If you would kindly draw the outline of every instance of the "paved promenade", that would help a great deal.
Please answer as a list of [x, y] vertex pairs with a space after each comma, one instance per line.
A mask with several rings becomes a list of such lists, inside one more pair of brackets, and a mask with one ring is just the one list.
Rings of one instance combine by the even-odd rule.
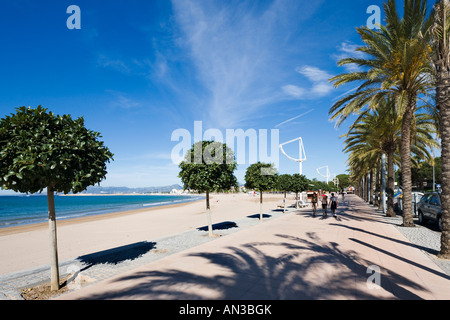
[[391, 223], [356, 196], [347, 196], [348, 203], [339, 207], [339, 217], [322, 219], [320, 214], [313, 219], [310, 209], [294, 210], [279, 218], [263, 222], [239, 231], [162, 258], [139, 267], [58, 297], [58, 299], [158, 299], [273, 300], [318, 299], [420, 299], [438, 300], [450, 299], [450, 278], [421, 247], [412, 243]]

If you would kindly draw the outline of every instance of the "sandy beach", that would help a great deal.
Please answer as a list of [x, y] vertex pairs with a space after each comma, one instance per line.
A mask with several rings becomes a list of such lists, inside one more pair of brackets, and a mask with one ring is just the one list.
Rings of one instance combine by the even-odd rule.
[[[57, 225], [58, 237], [58, 253], [60, 262], [84, 255], [139, 242], [177, 234], [207, 225], [205, 204], [205, 200], [188, 203], [100, 215], [68, 220], [58, 221]], [[48, 265], [50, 260], [49, 253], [48, 226], [45, 222], [41, 224], [29, 225], [0, 229], [0, 274], [7, 274], [41, 266]], [[211, 196], [211, 212], [213, 224], [240, 218], [259, 213], [259, 197], [252, 197], [242, 193], [240, 194], [215, 194]], [[266, 194], [264, 198], [263, 211], [269, 211], [275, 209], [282, 203], [283, 195]], [[295, 203], [292, 194], [288, 199], [288, 205]]]

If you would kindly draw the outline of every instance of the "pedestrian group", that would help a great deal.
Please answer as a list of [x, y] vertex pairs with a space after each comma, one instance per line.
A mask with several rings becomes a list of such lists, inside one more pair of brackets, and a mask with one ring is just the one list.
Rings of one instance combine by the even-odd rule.
[[[338, 197], [334, 194], [336, 193], [331, 193], [331, 197], [328, 199], [327, 193], [323, 193], [321, 197], [320, 201], [322, 205], [323, 216], [321, 217], [326, 218], [327, 216], [327, 209], [330, 208], [332, 213], [333, 217], [337, 218], [336, 211], [336, 210], [339, 205], [338, 201]], [[316, 216], [317, 208], [317, 206], [319, 202], [319, 194], [315, 191], [312, 196], [312, 200], [313, 216], [314, 218]]]

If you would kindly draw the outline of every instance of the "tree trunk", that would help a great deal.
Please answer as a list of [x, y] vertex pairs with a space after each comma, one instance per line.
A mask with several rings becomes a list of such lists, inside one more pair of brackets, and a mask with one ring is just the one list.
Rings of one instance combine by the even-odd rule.
[[364, 190], [363, 197], [365, 202], [369, 201], [368, 200], [367, 193], [368, 195], [368, 178], [367, 173], [364, 177]]
[[208, 229], [209, 237], [213, 237], [212, 222], [210, 210], [210, 204], [209, 191], [206, 191], [206, 205], [207, 215]]
[[283, 211], [284, 215], [286, 211], [286, 196], [287, 192], [285, 190], [284, 192], [284, 207]]
[[439, 257], [445, 259], [450, 259], [450, 74], [444, 70], [438, 75], [437, 96], [436, 101], [439, 109], [442, 151], [442, 192], [441, 196], [442, 208], [442, 217], [441, 251]]
[[260, 221], [264, 220], [263, 219], [263, 192], [264, 191], [260, 190]]
[[382, 208], [380, 199], [381, 191], [380, 193], [381, 188], [381, 184], [380, 180], [381, 176], [381, 160], [379, 160], [378, 162], [377, 160], [377, 165], [375, 181], [375, 199], [374, 206], [375, 206], [379, 209], [377, 210], [382, 210]]
[[366, 176], [366, 193], [365, 191], [366, 195], [365, 195], [366, 197], [366, 202], [370, 203], [370, 177], [369, 172], [367, 172], [365, 178]]
[[364, 178], [361, 178], [360, 183], [360, 196], [364, 201]]
[[361, 197], [365, 202], [365, 185], [364, 183], [365, 181], [364, 176], [361, 180]]
[[395, 151], [391, 150], [388, 153], [388, 174], [387, 195], [387, 207], [386, 216], [391, 217], [395, 217], [396, 215], [394, 209], [394, 186], [395, 188], [394, 181], [394, 152]]
[[373, 205], [374, 203], [374, 199], [373, 194], [374, 196], [374, 183], [373, 179], [374, 177], [373, 170], [374, 169], [370, 170], [369, 177], [370, 180], [369, 181], [370, 184], [369, 189], [369, 204]]
[[387, 189], [386, 184], [386, 155], [384, 152], [381, 156], [381, 199], [380, 199], [382, 206], [382, 210], [385, 215], [387, 213], [386, 202], [386, 193]]
[[358, 185], [358, 195], [361, 199], [362, 197], [362, 181], [360, 178]]
[[48, 212], [49, 222], [49, 233], [50, 247], [51, 265], [50, 263], [51, 271], [51, 290], [56, 291], [60, 289], [59, 280], [58, 253], [57, 246], [57, 238], [56, 219], [54, 197], [54, 192], [52, 188], [48, 186], [47, 191]]
[[408, 96], [408, 104], [403, 115], [403, 119], [401, 133], [401, 159], [402, 181], [402, 189], [403, 195], [402, 199], [403, 209], [403, 227], [415, 227], [412, 212], [412, 188], [411, 165], [411, 126], [416, 107], [416, 96]]

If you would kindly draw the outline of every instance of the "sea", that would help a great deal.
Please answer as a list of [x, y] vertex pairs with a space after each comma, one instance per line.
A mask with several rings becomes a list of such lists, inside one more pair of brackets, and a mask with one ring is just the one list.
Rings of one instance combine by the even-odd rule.
[[[200, 200], [202, 196], [178, 195], [92, 195], [60, 196], [56, 195], [55, 200], [56, 218], [59, 220], [70, 219], [95, 215], [124, 211], [176, 204]], [[40, 223], [48, 221], [48, 214], [47, 199], [46, 195], [14, 195], [10, 196], [2, 195], [0, 198], [0, 228]]]

